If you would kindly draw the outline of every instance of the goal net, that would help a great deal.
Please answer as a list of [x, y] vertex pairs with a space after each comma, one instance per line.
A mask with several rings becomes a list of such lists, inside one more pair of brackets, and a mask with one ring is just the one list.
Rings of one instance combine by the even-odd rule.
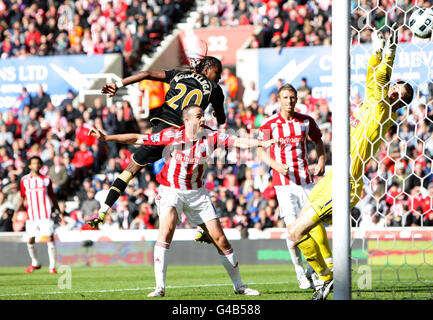
[[392, 70], [391, 85], [400, 79], [408, 82], [414, 88], [414, 98], [410, 104], [400, 109], [397, 113], [398, 117], [382, 139], [380, 149], [364, 163], [363, 188], [356, 205], [351, 212], [352, 236], [351, 250], [352, 264], [352, 299], [433, 299], [433, 174], [432, 170], [433, 148], [433, 85], [431, 72], [433, 65], [433, 43], [431, 39], [423, 40], [412, 35], [408, 23], [410, 15], [418, 8], [431, 6], [429, 2], [420, 0], [391, 0], [387, 1], [371, 0], [352, 0], [351, 17], [351, 82], [350, 87], [351, 115], [357, 114], [366, 95], [366, 78], [368, 61], [372, 53], [372, 26], [380, 30], [387, 39], [390, 27], [396, 21], [399, 26], [399, 42]]

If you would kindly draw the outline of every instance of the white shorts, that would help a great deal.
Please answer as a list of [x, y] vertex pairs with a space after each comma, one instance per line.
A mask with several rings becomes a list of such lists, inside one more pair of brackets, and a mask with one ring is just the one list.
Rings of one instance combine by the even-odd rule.
[[26, 229], [26, 232], [29, 238], [35, 237], [39, 235], [44, 236], [50, 236], [54, 234], [54, 224], [53, 220], [47, 219], [45, 220], [27, 220], [25, 225]]
[[296, 219], [298, 214], [302, 208], [305, 202], [308, 201], [308, 195], [314, 187], [313, 183], [303, 186], [292, 184], [294, 185], [275, 186], [276, 193], [279, 207], [280, 211], [280, 215], [284, 220], [286, 226], [292, 224]]
[[194, 190], [182, 190], [161, 185], [159, 189], [158, 196], [154, 199], [158, 209], [158, 215], [161, 216], [168, 213], [170, 207], [174, 207], [178, 214], [177, 225], [181, 222], [180, 216], [182, 211], [188, 219], [188, 222], [194, 227], [204, 223], [213, 219], [219, 218], [214, 207], [206, 188], [202, 188]]

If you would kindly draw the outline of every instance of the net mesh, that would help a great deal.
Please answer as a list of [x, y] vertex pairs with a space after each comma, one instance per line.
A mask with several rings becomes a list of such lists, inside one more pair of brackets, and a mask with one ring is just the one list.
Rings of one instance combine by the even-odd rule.
[[433, 85], [431, 76], [433, 45], [430, 39], [421, 39], [414, 36], [409, 28], [409, 18], [414, 11], [421, 7], [431, 7], [428, 1], [408, 1], [404, 0], [376, 1], [357, 0], [352, 2], [351, 19], [352, 45], [351, 50], [351, 115], [356, 114], [360, 109], [366, 93], [366, 69], [372, 50], [371, 44], [373, 27], [381, 31], [387, 39], [389, 35], [389, 27], [396, 21], [399, 26], [399, 42], [392, 70], [391, 83], [401, 80], [407, 81], [414, 89], [414, 98], [411, 104], [399, 110], [398, 115], [392, 126], [383, 136], [379, 150], [364, 163], [363, 188], [351, 217], [353, 230], [352, 251], [352, 286], [353, 298], [366, 299], [431, 299], [433, 282], [433, 175], [432, 170], [433, 148], [433, 111], [432, 107]]

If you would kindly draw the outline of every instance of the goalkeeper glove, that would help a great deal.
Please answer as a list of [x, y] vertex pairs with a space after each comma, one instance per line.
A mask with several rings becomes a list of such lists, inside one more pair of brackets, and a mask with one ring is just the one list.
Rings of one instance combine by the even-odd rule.
[[398, 40], [398, 25], [399, 24], [395, 23], [390, 27], [390, 34], [386, 42], [385, 54], [394, 56], [396, 51]]
[[373, 51], [375, 54], [382, 53], [382, 51], [385, 45], [385, 39], [382, 33], [378, 30], [374, 28], [373, 30], [372, 37], [372, 45]]
[[94, 228], [98, 227], [99, 224], [103, 223], [106, 215], [104, 212], [99, 212], [101, 213], [96, 214], [89, 219], [87, 223], [90, 227]]

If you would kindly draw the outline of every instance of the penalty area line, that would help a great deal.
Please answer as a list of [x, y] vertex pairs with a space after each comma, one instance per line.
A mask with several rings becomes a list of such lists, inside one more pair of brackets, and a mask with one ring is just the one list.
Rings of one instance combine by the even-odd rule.
[[[69, 291], [72, 289], [64, 289], [61, 291], [46, 292], [36, 293], [22, 293], [4, 294], [0, 294], [0, 297], [28, 296], [37, 295], [46, 295], [69, 294], [74, 294], [97, 293], [103, 293], [122, 292], [146, 290], [154, 290], [155, 288], [153, 285], [152, 287], [132, 288], [117, 289], [95, 290], [73, 291]], [[183, 289], [187, 288], [208, 287], [215, 287], [234, 286], [230, 282], [225, 284], [203, 284], [183, 286], [167, 286], [166, 289]], [[268, 282], [264, 283], [247, 283], [250, 285], [283, 284], [287, 284], [287, 282]]]

